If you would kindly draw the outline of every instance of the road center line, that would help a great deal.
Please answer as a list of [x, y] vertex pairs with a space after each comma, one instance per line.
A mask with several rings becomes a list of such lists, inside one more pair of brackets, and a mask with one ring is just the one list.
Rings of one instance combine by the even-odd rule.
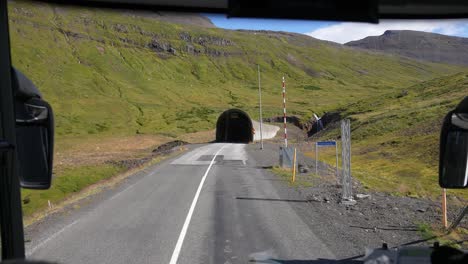
[[202, 178], [197, 190], [194, 198], [191, 205], [184, 223], [180, 234], [174, 250], [171, 258], [169, 264], [176, 264], [181, 251], [182, 245], [188, 229], [194, 210], [200, 194], [205, 181], [210, 170], [217, 156], [223, 148], [224, 148], [228, 145], [225, 145], [219, 149], [215, 154], [208, 167], [203, 177]]

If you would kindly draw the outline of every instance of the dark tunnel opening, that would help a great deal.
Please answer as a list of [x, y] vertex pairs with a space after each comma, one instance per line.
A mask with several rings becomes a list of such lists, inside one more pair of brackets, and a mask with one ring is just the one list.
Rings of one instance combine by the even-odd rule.
[[253, 141], [253, 127], [252, 122], [248, 114], [241, 110], [237, 109], [231, 109], [222, 113], [219, 117], [217, 121], [216, 130], [216, 142], [244, 143], [248, 143]]

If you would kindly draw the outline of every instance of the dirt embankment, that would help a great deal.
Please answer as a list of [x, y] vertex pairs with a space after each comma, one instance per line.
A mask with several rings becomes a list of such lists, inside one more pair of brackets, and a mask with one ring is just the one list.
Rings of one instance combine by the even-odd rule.
[[176, 141], [171, 141], [163, 144], [159, 146], [152, 150], [151, 154], [144, 157], [138, 158], [118, 160], [112, 160], [106, 161], [106, 163], [119, 166], [128, 169], [132, 169], [140, 166], [150, 161], [155, 157], [161, 155], [165, 155], [170, 153], [176, 149], [177, 147], [181, 147], [188, 144], [187, 142], [179, 140], [174, 140]]
[[181, 136], [176, 140], [173, 138], [161, 135], [138, 135], [126, 136], [104, 137], [91, 137], [61, 138], [57, 143], [54, 159], [54, 173], [60, 174], [62, 170], [72, 167], [100, 165], [101, 164], [109, 163], [121, 165], [131, 168], [143, 163], [160, 152], [175, 146], [181, 146], [190, 143], [206, 143], [214, 140], [215, 136], [214, 130], [186, 134]]
[[[320, 119], [320, 123], [314, 118], [309, 119], [304, 121], [300, 117], [296, 116], [286, 116], [286, 122], [293, 125], [303, 131], [307, 137], [317, 136], [315, 135], [320, 132], [329, 128], [333, 128], [337, 125], [339, 125], [339, 122], [342, 118], [340, 112], [326, 112]], [[284, 116], [275, 116], [262, 119], [264, 122], [277, 123], [282, 123]]]
[[54, 160], [54, 170], [58, 173], [64, 168], [102, 164], [109, 160], [120, 160], [140, 158], [148, 155], [153, 148], [171, 141], [172, 139], [168, 137], [157, 135], [134, 135], [132, 136], [108, 137], [65, 138], [60, 138], [57, 143]]

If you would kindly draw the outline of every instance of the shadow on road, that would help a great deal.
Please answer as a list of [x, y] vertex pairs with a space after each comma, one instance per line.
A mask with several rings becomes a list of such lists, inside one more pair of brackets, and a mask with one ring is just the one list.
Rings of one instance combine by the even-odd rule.
[[307, 200], [303, 200], [287, 199], [283, 199], [267, 198], [263, 198], [245, 197], [236, 197], [236, 199], [241, 200], [246, 200], [263, 201], [273, 201], [290, 202], [306, 203], [311, 202]]

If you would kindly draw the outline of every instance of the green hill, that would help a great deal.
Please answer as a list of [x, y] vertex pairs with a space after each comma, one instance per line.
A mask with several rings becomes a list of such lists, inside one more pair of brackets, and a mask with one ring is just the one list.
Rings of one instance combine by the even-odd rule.
[[465, 70], [459, 66], [420, 62], [394, 56], [370, 53], [292, 33], [257, 31], [234, 31], [171, 23], [134, 13], [107, 10], [67, 8], [24, 2], [9, 2], [9, 8], [13, 64], [34, 81], [55, 109], [58, 138], [81, 135], [131, 135], [136, 133], [157, 134], [176, 136], [190, 132], [213, 129], [217, 117], [222, 110], [232, 107], [242, 108], [254, 117], [257, 117], [257, 79], [256, 64], [261, 65], [265, 116], [281, 114], [281, 76], [286, 76], [288, 95], [288, 112], [308, 119], [314, 112], [323, 112], [360, 99], [387, 93], [431, 79]]
[[370, 50], [389, 54], [393, 54], [426, 61], [447, 63], [451, 64], [468, 65], [468, 39], [460, 37], [441, 35], [442, 34], [405, 30], [388, 30], [380, 36], [370, 36], [360, 40], [349, 42], [345, 44], [347, 46]]
[[[455, 75], [438, 78], [412, 86], [403, 90], [392, 92], [386, 95], [363, 100], [335, 109], [344, 117], [350, 118], [352, 122], [353, 174], [360, 179], [363, 184], [369, 188], [390, 192], [401, 195], [433, 197], [439, 197], [441, 193], [437, 178], [438, 170], [440, 128], [444, 117], [448, 111], [453, 110], [456, 106], [468, 93], [468, 73], [460, 73]], [[315, 136], [320, 139], [339, 138], [340, 134], [339, 127], [335, 124]], [[451, 191], [451, 193], [467, 198], [466, 192], [460, 191]], [[329, 155], [328, 160], [333, 165], [334, 156]]]

